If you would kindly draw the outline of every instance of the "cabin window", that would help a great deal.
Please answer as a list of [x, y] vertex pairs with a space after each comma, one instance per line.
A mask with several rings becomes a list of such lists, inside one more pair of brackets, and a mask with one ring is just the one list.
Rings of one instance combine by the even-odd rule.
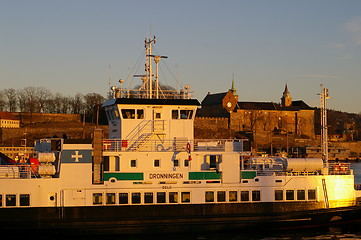
[[179, 159], [174, 159], [173, 164], [174, 167], [179, 167]]
[[237, 197], [237, 191], [229, 191], [228, 198], [229, 196], [229, 202], [236, 202], [238, 200]]
[[314, 189], [309, 189], [308, 192], [308, 200], [316, 200], [316, 190]]
[[182, 192], [181, 195], [181, 202], [184, 203], [189, 203], [190, 201], [190, 192]]
[[157, 203], [166, 203], [166, 192], [157, 192]]
[[102, 193], [93, 193], [93, 204], [97, 205], [102, 204]]
[[153, 203], [153, 192], [145, 192], [144, 195], [144, 203]]
[[217, 202], [225, 202], [226, 200], [226, 192], [224, 191], [217, 191]]
[[106, 204], [115, 204], [115, 193], [106, 193]]
[[14, 194], [10, 194], [6, 195], [6, 206], [16, 206], [16, 195]]
[[121, 110], [123, 119], [135, 119], [135, 109], [123, 109]]
[[294, 200], [294, 190], [286, 190], [286, 200]]
[[115, 171], [120, 171], [120, 158], [117, 156], [115, 156]]
[[119, 193], [119, 204], [128, 204], [128, 193]]
[[141, 202], [141, 193], [139, 192], [135, 192], [137, 193], [132, 193], [132, 204], [140, 204]]
[[109, 171], [109, 156], [103, 156], [103, 167], [104, 171]]
[[155, 112], [155, 119], [161, 119], [161, 113], [159, 112]]
[[133, 167], [137, 167], [137, 160], [134, 160], [134, 159], [130, 161], [130, 166]]
[[169, 192], [169, 203], [178, 203], [178, 192]]
[[275, 200], [278, 201], [282, 201], [283, 199], [283, 190], [275, 190]]
[[155, 159], [154, 162], [154, 167], [160, 167], [160, 160], [159, 159]]
[[142, 109], [138, 109], [137, 112], [137, 119], [144, 119], [144, 110]]
[[189, 159], [185, 159], [184, 162], [184, 167], [188, 167], [189, 165]]
[[3, 202], [2, 195], [0, 195], [0, 207], [3, 206]]
[[297, 190], [297, 200], [305, 200], [305, 190]]
[[172, 110], [172, 119], [178, 119], [178, 114], [179, 116], [178, 111], [178, 110]]
[[19, 198], [20, 202], [20, 206], [30, 206], [30, 194], [20, 194]]
[[249, 201], [249, 191], [241, 191], [241, 201]]
[[205, 194], [205, 202], [214, 202], [214, 192], [212, 191], [206, 191]]
[[255, 190], [253, 191], [252, 192], [252, 201], [260, 201], [261, 199], [261, 194], [259, 190]]

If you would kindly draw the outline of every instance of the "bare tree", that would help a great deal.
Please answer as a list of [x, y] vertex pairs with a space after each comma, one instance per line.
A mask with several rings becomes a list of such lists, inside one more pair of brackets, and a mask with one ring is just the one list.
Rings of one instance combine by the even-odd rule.
[[3, 92], [7, 99], [7, 108], [9, 112], [16, 112], [17, 108], [17, 97], [16, 90], [12, 88], [8, 88], [10, 89], [4, 89]]

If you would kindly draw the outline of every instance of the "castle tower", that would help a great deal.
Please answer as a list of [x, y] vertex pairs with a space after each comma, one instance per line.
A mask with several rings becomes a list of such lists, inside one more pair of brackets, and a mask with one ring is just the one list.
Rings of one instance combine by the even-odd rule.
[[282, 96], [281, 101], [281, 106], [283, 107], [287, 107], [292, 105], [292, 99], [290, 95], [290, 92], [288, 91], [288, 87], [286, 83], [285, 88], [285, 89]]

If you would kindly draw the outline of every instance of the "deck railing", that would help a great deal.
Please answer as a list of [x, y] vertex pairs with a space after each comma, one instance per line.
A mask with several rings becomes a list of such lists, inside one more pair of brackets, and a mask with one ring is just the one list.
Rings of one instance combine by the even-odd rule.
[[142, 142], [142, 144], [135, 148], [134, 146], [137, 146], [137, 140], [108, 139], [103, 141], [103, 151], [107, 152], [136, 151], [156, 151], [160, 152], [167, 151], [240, 151], [238, 152], [244, 151], [244, 140], [226, 139], [203, 139], [189, 140], [182, 138], [176, 138], [173, 140], [154, 140], [152, 139]]

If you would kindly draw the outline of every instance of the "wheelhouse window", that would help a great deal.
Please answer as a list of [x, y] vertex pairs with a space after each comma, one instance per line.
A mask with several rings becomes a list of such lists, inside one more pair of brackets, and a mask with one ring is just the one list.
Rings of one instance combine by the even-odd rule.
[[193, 110], [181, 110], [175, 109], [177, 110], [172, 110], [171, 116], [172, 114], [172, 119], [192, 119], [193, 117]]
[[137, 119], [144, 119], [144, 110], [142, 109], [137, 109]]
[[123, 109], [121, 110], [123, 119], [135, 119], [135, 109]]

